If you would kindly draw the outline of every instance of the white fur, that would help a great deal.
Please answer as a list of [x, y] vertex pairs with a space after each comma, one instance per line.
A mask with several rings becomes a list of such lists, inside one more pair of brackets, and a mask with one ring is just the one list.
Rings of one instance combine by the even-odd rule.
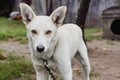
[[[56, 70], [56, 71], [60, 70], [59, 71], [64, 80], [72, 80], [72, 72], [71, 61], [73, 58], [75, 56], [83, 66], [83, 68], [85, 72], [85, 80], [90, 80], [89, 76], [90, 72], [90, 66], [88, 56], [87, 49], [82, 37], [82, 32], [80, 28], [77, 25], [73, 24], [68, 24], [62, 25], [62, 23], [64, 19], [66, 11], [66, 7], [64, 6], [60, 7], [54, 11], [51, 15], [52, 16], [36, 16], [32, 9], [26, 4], [22, 3], [20, 4], [22, 19], [23, 17], [23, 22], [25, 23], [27, 31], [27, 36], [29, 40], [29, 45], [31, 52], [31, 56], [36, 73], [37, 77], [37, 80], [47, 80], [48, 78], [48, 75], [45, 69], [44, 70], [42, 59], [46, 59], [48, 62], [49, 69], [50, 68], [52, 68]], [[44, 51], [40, 52], [38, 52], [36, 48], [37, 46], [41, 46], [45, 48]], [[33, 32], [32, 34], [32, 30], [34, 30]], [[48, 30], [48, 34], [47, 32]], [[50, 31], [52, 32], [49, 32]], [[50, 80], [50, 77], [49, 79]]]

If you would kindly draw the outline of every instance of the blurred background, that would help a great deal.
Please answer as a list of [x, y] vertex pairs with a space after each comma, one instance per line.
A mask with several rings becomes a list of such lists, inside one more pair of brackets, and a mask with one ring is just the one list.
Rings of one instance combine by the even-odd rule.
[[[48, 16], [58, 7], [63, 5], [67, 6], [67, 13], [65, 18], [64, 23], [74, 23], [80, 26], [83, 32], [83, 36], [85, 41], [88, 48], [89, 55], [91, 67], [92, 67], [92, 71], [90, 76], [92, 80], [120, 80], [120, 0], [0, 0], [0, 80], [36, 80], [35, 76], [35, 72], [32, 66], [32, 65], [30, 57], [30, 52], [28, 46], [28, 41], [26, 37], [26, 30], [24, 25], [22, 22], [22, 18], [20, 13], [19, 4], [21, 2], [23, 2], [31, 6], [37, 15], [48, 15]], [[73, 66], [73, 78], [74, 80], [78, 80], [83, 79], [83, 72], [80, 64], [74, 59], [72, 64]]]

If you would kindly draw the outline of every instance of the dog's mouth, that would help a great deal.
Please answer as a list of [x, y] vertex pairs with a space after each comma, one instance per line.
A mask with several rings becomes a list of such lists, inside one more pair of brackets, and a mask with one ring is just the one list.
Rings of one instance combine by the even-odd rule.
[[43, 50], [45, 51], [40, 51], [36, 50], [34, 54], [35, 57], [39, 59], [49, 59], [53, 56], [53, 52], [49, 51], [50, 50], [47, 51]]
[[38, 45], [34, 47], [35, 52], [34, 53], [35, 57], [44, 59], [48, 59], [52, 57], [54, 53], [54, 49], [53, 51], [54, 48], [52, 48], [53, 44], [50, 45], [52, 46], [46, 46]]
[[33, 55], [38, 59], [46, 59], [46, 60], [51, 58], [52, 55], [45, 52], [40, 53], [38, 52]]

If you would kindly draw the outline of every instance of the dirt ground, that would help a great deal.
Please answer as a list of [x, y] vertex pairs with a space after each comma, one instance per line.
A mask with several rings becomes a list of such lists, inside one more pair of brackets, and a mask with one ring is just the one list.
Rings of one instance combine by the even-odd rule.
[[[94, 41], [87, 42], [88, 49], [89, 53], [90, 62], [92, 70], [91, 76], [92, 78], [92, 80], [120, 80], [120, 41], [116, 41], [102, 40], [100, 41], [96, 40], [92, 40]], [[0, 49], [6, 50], [8, 52], [12, 52], [16, 54], [24, 56], [28, 58], [30, 58], [30, 54], [29, 49], [27, 44], [19, 44], [19, 42], [0, 42]], [[73, 62], [73, 66], [74, 80], [82, 80], [81, 77], [83, 73], [81, 68], [81, 66], [78, 62], [78, 61], [74, 59]]]

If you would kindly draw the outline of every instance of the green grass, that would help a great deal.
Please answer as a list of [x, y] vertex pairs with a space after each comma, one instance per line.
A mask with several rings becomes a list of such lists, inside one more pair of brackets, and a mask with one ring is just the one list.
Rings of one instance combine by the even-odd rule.
[[4, 60], [0, 61], [0, 80], [17, 80], [15, 79], [20, 80], [32, 80], [31, 75], [35, 74], [34, 73], [34, 70], [32, 66], [32, 63], [24, 58], [25, 57], [19, 57], [11, 55], [7, 56], [6, 60]]
[[98, 35], [93, 35], [100, 32], [102, 32], [102, 29], [98, 28], [86, 28], [85, 31], [85, 39], [88, 41], [92, 41], [94, 39], [98, 40], [102, 40], [102, 36]]
[[97, 73], [93, 70], [91, 70], [90, 79], [93, 80], [102, 80], [100, 74]]
[[[17, 40], [24, 42], [25, 42], [26, 38], [25, 39], [26, 35], [26, 31], [24, 26], [22, 22], [23, 21], [11, 20], [11, 21], [5, 18], [0, 17], [0, 40]], [[23, 40], [24, 40], [25, 41], [23, 41]]]

